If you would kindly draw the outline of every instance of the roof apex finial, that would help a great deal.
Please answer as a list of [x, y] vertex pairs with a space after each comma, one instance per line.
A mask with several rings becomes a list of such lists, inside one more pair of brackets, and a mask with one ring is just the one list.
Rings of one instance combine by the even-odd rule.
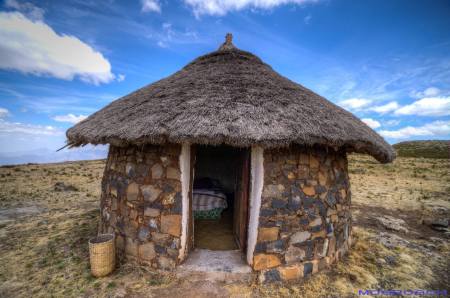
[[232, 39], [233, 37], [231, 33], [227, 33], [225, 39], [226, 37], [225, 44], [229, 45], [232, 44]]
[[230, 50], [235, 49], [235, 47], [232, 42], [233, 37], [231, 33], [227, 33], [225, 37], [225, 42], [220, 46], [219, 50], [221, 51], [226, 50]]

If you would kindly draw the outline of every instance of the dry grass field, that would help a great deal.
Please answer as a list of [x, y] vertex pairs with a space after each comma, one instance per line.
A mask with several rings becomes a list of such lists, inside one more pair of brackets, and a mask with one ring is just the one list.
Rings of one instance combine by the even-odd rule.
[[[111, 276], [99, 279], [90, 276], [88, 257], [88, 239], [96, 233], [99, 216], [98, 207], [104, 161], [88, 161], [41, 165], [25, 165], [9, 167], [0, 167], [0, 297], [177, 297], [358, 297], [358, 289], [450, 289], [450, 231], [436, 231], [422, 221], [450, 218], [450, 165], [447, 159], [399, 158], [391, 165], [380, 165], [371, 158], [352, 154], [350, 158], [354, 225], [353, 234], [354, 244], [350, 254], [336, 267], [328, 272], [320, 272], [302, 283], [260, 285], [256, 282], [248, 284], [240, 283], [223, 284], [211, 281], [179, 280], [171, 273], [159, 273], [147, 268], [122, 264]], [[63, 182], [69, 189], [55, 190], [56, 182]]]

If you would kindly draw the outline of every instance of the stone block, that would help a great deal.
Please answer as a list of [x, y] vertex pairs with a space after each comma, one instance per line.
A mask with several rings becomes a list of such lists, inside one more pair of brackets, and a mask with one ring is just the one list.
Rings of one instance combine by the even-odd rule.
[[170, 270], [174, 268], [175, 266], [175, 262], [171, 259], [167, 257], [163, 256], [159, 256], [158, 259], [158, 267], [161, 269], [166, 270]]
[[163, 246], [167, 245], [167, 244], [171, 237], [167, 234], [157, 233], [159, 232], [153, 232], [152, 235], [152, 241], [156, 244], [163, 245]]
[[161, 218], [161, 232], [166, 233], [174, 236], [179, 237], [181, 233], [181, 215], [162, 215]]
[[272, 199], [272, 208], [278, 209], [283, 208], [285, 208], [287, 204], [288, 203], [284, 200], [278, 199], [273, 198], [275, 199]]
[[275, 267], [280, 265], [281, 263], [280, 259], [276, 255], [270, 254], [259, 254], [254, 256], [253, 263], [253, 269], [257, 271]]
[[119, 252], [124, 250], [125, 248], [125, 244], [124, 237], [123, 237], [120, 235], [116, 235], [115, 238], [115, 244], [116, 248]]
[[323, 258], [319, 260], [318, 266], [318, 270], [320, 271], [324, 269], [328, 269], [330, 264], [330, 261], [328, 257], [323, 257]]
[[336, 238], [334, 237], [329, 237], [331, 238], [327, 238], [329, 239], [327, 255], [329, 257], [333, 256], [336, 250]]
[[144, 210], [144, 216], [155, 217], [159, 216], [160, 214], [160, 210], [155, 208], [146, 207]]
[[293, 244], [297, 243], [301, 243], [307, 240], [311, 237], [311, 234], [307, 231], [300, 231], [302, 232], [297, 232], [293, 234], [292, 235], [290, 239], [290, 243]]
[[259, 228], [258, 233], [258, 241], [262, 242], [263, 241], [273, 241], [278, 239], [279, 229], [278, 227], [273, 227], [269, 228]]
[[280, 273], [281, 279], [286, 281], [290, 280], [294, 280], [300, 278], [301, 276], [300, 267], [298, 266], [290, 266], [288, 267], [282, 267], [278, 268], [278, 270]]
[[272, 269], [265, 272], [264, 273], [264, 282], [274, 282], [281, 281], [281, 279], [280, 272], [276, 269]]
[[149, 173], [149, 169], [147, 165], [143, 163], [139, 163], [135, 168], [135, 172], [137, 176], [143, 177], [147, 177]]
[[310, 196], [314, 196], [316, 194], [315, 189], [313, 186], [305, 186], [302, 188], [302, 192], [303, 191], [305, 195]]
[[134, 163], [127, 163], [125, 169], [126, 174], [130, 177], [136, 176], [135, 175], [135, 167]]
[[154, 218], [153, 218], [149, 220], [149, 222], [148, 226], [153, 229], [158, 230], [158, 221]]
[[[312, 237], [311, 237], [312, 239], [321, 238], [325, 238], [326, 236], [326, 231], [324, 230], [320, 230], [320, 231], [312, 233]], [[319, 225], [318, 227], [320, 227]]]
[[318, 217], [316, 218], [309, 223], [309, 226], [313, 227], [314, 226], [318, 226], [322, 224], [322, 220], [321, 217]]
[[163, 205], [171, 205], [175, 203], [175, 197], [176, 193], [174, 192], [170, 192], [172, 193], [167, 193], [163, 195], [162, 202]]
[[133, 239], [127, 237], [126, 239], [125, 246], [125, 251], [126, 255], [133, 256], [133, 257], [137, 257], [138, 255], [138, 246], [137, 242], [133, 241]]
[[146, 261], [150, 261], [154, 259], [156, 255], [156, 254], [153, 242], [148, 242], [141, 245], [139, 245], [139, 257], [144, 260]]
[[132, 183], [129, 184], [127, 188], [127, 200], [130, 201], [135, 201], [138, 199], [139, 193], [139, 187], [137, 183], [132, 182]]
[[296, 176], [294, 172], [288, 172], [287, 174], [287, 178], [290, 180], [295, 180]]
[[300, 209], [301, 205], [301, 197], [298, 195], [292, 195], [288, 200], [288, 204], [287, 206], [289, 210], [296, 211]]
[[130, 220], [134, 220], [132, 221], [136, 220], [136, 219], [138, 215], [138, 213], [136, 209], [130, 209], [129, 214], [129, 216]]
[[322, 257], [326, 257], [328, 249], [329, 240], [330, 239], [326, 238], [323, 243], [322, 249], [319, 253], [321, 258]]
[[281, 198], [283, 193], [285, 189], [284, 185], [280, 184], [276, 185], [274, 184], [264, 185], [262, 196], [266, 198], [271, 198], [269, 197], [277, 198]]
[[276, 240], [278, 241], [274, 241], [267, 243], [266, 248], [267, 252], [272, 253], [280, 253], [284, 252], [285, 248], [284, 247], [285, 242], [282, 240]]
[[297, 171], [297, 175], [298, 179], [308, 179], [310, 175], [310, 171], [309, 166], [305, 165], [299, 165]]
[[161, 179], [163, 175], [164, 171], [164, 170], [161, 164], [157, 163], [151, 167], [151, 171], [152, 179]]
[[318, 176], [318, 180], [320, 185], [325, 186], [327, 185], [327, 173], [325, 172], [319, 171]]
[[260, 216], [265, 217], [267, 217], [272, 216], [276, 214], [276, 211], [270, 208], [262, 208], [260, 211]]
[[164, 167], [168, 166], [170, 163], [170, 158], [169, 158], [166, 156], [160, 156], [160, 159]]
[[181, 180], [181, 174], [179, 170], [173, 167], [168, 167], [166, 171], [166, 175], [167, 179]]
[[112, 186], [110, 186], [110, 193], [113, 197], [117, 198], [118, 196], [118, 191], [116, 187]]
[[155, 247], [155, 251], [159, 254], [166, 254], [167, 250], [166, 252], [166, 247], [156, 244]]
[[161, 194], [162, 190], [157, 187], [153, 185], [144, 185], [140, 187], [145, 201], [149, 202], [153, 202], [158, 199], [159, 195]]
[[312, 273], [312, 274], [316, 274], [318, 271], [318, 267], [319, 261], [317, 260], [312, 260], [311, 262], [313, 266]]
[[263, 242], [259, 242], [255, 244], [254, 254], [266, 252], [267, 247], [267, 243]]
[[307, 276], [311, 274], [312, 274], [313, 268], [313, 264], [309, 262], [303, 264], [304, 268], [303, 276]]
[[146, 241], [150, 235], [150, 230], [146, 227], [141, 227], [138, 232], [138, 239], [142, 241]]
[[304, 260], [306, 255], [306, 251], [301, 248], [293, 246], [290, 246], [287, 250], [285, 254], [285, 260], [286, 264], [290, 265], [291, 264], [295, 264], [300, 262]]
[[317, 157], [314, 155], [310, 155], [309, 162], [309, 166], [310, 164], [311, 169], [318, 169], [320, 164], [318, 157]]

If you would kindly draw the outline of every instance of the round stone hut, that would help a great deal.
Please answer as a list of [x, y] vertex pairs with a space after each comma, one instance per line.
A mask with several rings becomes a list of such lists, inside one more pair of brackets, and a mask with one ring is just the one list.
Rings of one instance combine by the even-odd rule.
[[218, 50], [198, 58], [174, 74], [133, 92], [111, 103], [67, 131], [68, 145], [72, 147], [88, 144], [110, 144], [102, 183], [100, 232], [115, 233], [117, 250], [120, 256], [160, 269], [171, 269], [185, 261], [194, 250], [237, 251], [251, 268], [265, 281], [297, 279], [314, 273], [339, 260], [350, 247], [352, 226], [350, 206], [351, 196], [346, 154], [353, 152], [369, 154], [382, 163], [391, 162], [395, 156], [393, 149], [383, 138], [353, 115], [306, 88], [282, 76], [254, 55], [236, 48], [229, 33]]

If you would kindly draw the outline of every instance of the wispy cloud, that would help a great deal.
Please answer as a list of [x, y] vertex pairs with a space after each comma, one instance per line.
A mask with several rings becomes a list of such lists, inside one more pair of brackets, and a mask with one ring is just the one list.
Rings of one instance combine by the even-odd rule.
[[10, 115], [10, 113], [8, 109], [4, 108], [1, 108], [0, 106], [0, 119], [3, 118], [5, 118]]
[[29, 2], [20, 2], [16, 0], [6, 0], [4, 4], [6, 8], [9, 8], [14, 9], [22, 13], [32, 20], [42, 20], [44, 16], [45, 10]]
[[344, 100], [343, 100], [338, 103], [339, 105], [348, 110], [353, 110], [355, 111], [360, 110], [369, 106], [372, 102], [372, 100], [363, 98], [352, 98]]
[[448, 137], [450, 134], [450, 121], [435, 121], [424, 125], [416, 127], [410, 126], [405, 127], [397, 130], [384, 130], [378, 131], [381, 135], [388, 138], [399, 139], [405, 139], [413, 137], [424, 137], [443, 136]]
[[399, 108], [399, 104], [395, 101], [393, 101], [386, 104], [378, 106], [371, 107], [369, 110], [374, 111], [380, 114], [385, 114], [393, 111]]
[[77, 116], [73, 114], [70, 113], [66, 115], [59, 115], [52, 117], [52, 119], [58, 122], [66, 122], [70, 123], [75, 124], [87, 118], [87, 116], [85, 115], [79, 115]]
[[161, 6], [158, 0], [141, 0], [142, 7], [142, 11], [145, 12], [155, 12], [160, 13], [161, 11]]
[[108, 83], [115, 79], [115, 75], [111, 71], [111, 67], [110, 63], [100, 52], [96, 51], [90, 46], [74, 36], [57, 34], [51, 27], [39, 20], [31, 20], [24, 15], [18, 12], [0, 12], [0, 53], [0, 68], [4, 69], [15, 70], [36, 75], [44, 75], [66, 80], [72, 80], [75, 76], [86, 82], [95, 84]]
[[428, 87], [428, 88], [422, 91], [412, 91], [410, 94], [411, 97], [419, 98], [428, 97], [433, 97], [439, 95], [441, 91], [439, 88], [433, 87]]
[[193, 11], [196, 17], [203, 15], [212, 15], [221, 16], [225, 15], [230, 12], [234, 11], [238, 11], [250, 8], [251, 9], [259, 9], [266, 10], [274, 8], [278, 6], [289, 4], [293, 4], [300, 5], [307, 3], [317, 2], [317, 0], [229, 0], [225, 1], [221, 0], [183, 0]]
[[16, 122], [11, 122], [0, 119], [0, 136], [4, 136], [5, 134], [12, 135], [16, 137], [19, 135], [37, 135], [56, 136], [60, 136], [65, 133], [61, 130], [52, 126], [47, 126], [28, 124]]
[[157, 45], [162, 48], [168, 48], [172, 44], [193, 43], [198, 40], [198, 35], [196, 31], [192, 31], [188, 30], [182, 31], [176, 29], [172, 24], [173, 23], [165, 22], [161, 25], [162, 29], [160, 33], [154, 36], [157, 40]]
[[362, 121], [370, 127], [370, 128], [375, 129], [380, 127], [381, 125], [379, 121], [369, 118], [364, 118], [360, 120]]
[[414, 103], [404, 106], [398, 109], [393, 113], [396, 115], [407, 115], [430, 116], [446, 116], [450, 115], [450, 97], [430, 97], [428, 98], [424, 98], [414, 102]]
[[312, 15], [308, 14], [303, 20], [306, 25], [309, 25], [311, 21], [312, 17]]

